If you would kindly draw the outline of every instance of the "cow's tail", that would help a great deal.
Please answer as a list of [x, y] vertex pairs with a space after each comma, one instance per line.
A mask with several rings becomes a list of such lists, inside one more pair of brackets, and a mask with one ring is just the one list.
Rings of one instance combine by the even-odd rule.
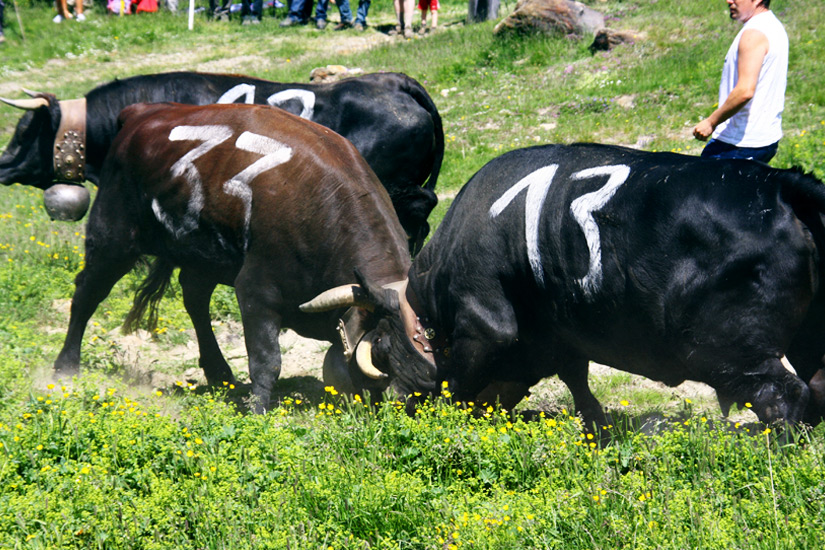
[[152, 331], [157, 327], [158, 319], [158, 305], [169, 285], [174, 268], [173, 264], [160, 258], [156, 258], [150, 267], [150, 272], [141, 284], [135, 296], [133, 305], [123, 324], [123, 332], [128, 333], [138, 330], [142, 318], [148, 313], [146, 323], [147, 330]]
[[421, 84], [411, 77], [407, 77], [402, 88], [424, 109], [429, 113], [432, 119], [434, 127], [435, 147], [435, 156], [430, 175], [423, 187], [429, 191], [434, 192], [444, 157], [445, 143], [442, 120], [432, 99]]

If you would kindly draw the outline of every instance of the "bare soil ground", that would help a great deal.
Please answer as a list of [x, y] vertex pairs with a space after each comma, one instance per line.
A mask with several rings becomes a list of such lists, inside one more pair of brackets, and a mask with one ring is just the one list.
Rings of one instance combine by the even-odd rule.
[[[183, 383], [206, 390], [206, 382], [202, 372], [197, 366], [198, 350], [193, 331], [188, 330], [189, 339], [186, 343], [169, 347], [164, 345], [146, 331], [125, 335], [112, 331], [108, 336], [116, 361], [124, 368], [119, 374], [139, 388], [168, 390]], [[687, 398], [698, 408], [718, 417], [715, 393], [711, 388], [701, 383], [688, 381], [674, 388], [639, 376], [623, 373], [605, 365], [591, 363], [590, 378], [594, 391], [607, 409], [622, 414], [650, 414], [651, 402], [637, 403], [633, 396], [658, 394], [653, 408], [659, 412], [680, 410]], [[322, 375], [322, 363], [330, 343], [301, 337], [292, 331], [286, 330], [281, 333], [282, 371], [273, 396], [276, 400], [296, 396], [314, 401], [322, 399], [325, 393]], [[242, 328], [237, 321], [213, 323], [218, 341], [238, 380], [238, 392], [242, 398], [249, 390], [248, 385], [249, 377]], [[556, 376], [542, 381], [531, 389], [532, 395], [518, 407], [535, 411], [556, 412], [564, 408], [572, 411], [572, 400], [566, 387]], [[733, 421], [755, 422], [755, 415], [748, 411], [735, 412], [729, 419]], [[182, 371], [180, 365], [191, 365]], [[622, 405], [629, 399], [630, 405]]]

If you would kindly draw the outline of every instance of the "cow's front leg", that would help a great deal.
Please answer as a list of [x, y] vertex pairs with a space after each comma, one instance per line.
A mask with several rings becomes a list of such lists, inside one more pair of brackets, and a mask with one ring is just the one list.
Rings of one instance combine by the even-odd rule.
[[71, 375], [79, 371], [81, 345], [86, 325], [98, 306], [109, 294], [114, 285], [134, 266], [137, 256], [128, 256], [120, 258], [101, 258], [100, 254], [94, 253], [87, 247], [87, 264], [77, 276], [75, 282], [76, 288], [72, 299], [68, 331], [62, 348], [54, 364], [55, 372], [61, 375]]
[[252, 382], [253, 413], [265, 413], [270, 407], [270, 399], [272, 387], [280, 374], [281, 366], [281, 357], [278, 337], [282, 318], [278, 313], [275, 296], [278, 293], [271, 288], [263, 288], [267, 280], [256, 277], [250, 277], [246, 267], [237, 278], [235, 287], [241, 313], [248, 356], [250, 377]]
[[582, 415], [585, 425], [589, 429], [594, 429], [598, 430], [605, 427], [609, 424], [601, 405], [590, 389], [588, 380], [589, 368], [589, 361], [581, 356], [559, 360], [556, 366], [559, 378], [566, 384], [573, 397], [576, 411]]
[[199, 350], [199, 363], [209, 384], [218, 385], [223, 382], [233, 382], [235, 379], [230, 367], [223, 356], [212, 329], [210, 311], [210, 300], [216, 286], [214, 281], [199, 274], [194, 270], [182, 268], [179, 277], [183, 295], [184, 306], [192, 321], [196, 333]]

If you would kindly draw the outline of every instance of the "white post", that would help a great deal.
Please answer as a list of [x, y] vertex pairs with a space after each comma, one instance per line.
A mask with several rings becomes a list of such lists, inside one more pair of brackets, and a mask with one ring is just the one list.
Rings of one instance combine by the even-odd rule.
[[195, 0], [190, 0], [189, 5], [188, 30], [193, 30], [194, 22], [194, 18]]

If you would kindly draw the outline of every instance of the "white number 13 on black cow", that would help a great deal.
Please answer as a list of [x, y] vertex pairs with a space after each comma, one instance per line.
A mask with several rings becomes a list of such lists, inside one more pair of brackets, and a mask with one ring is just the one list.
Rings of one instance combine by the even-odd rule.
[[[587, 297], [592, 298], [600, 289], [603, 276], [601, 257], [601, 241], [599, 227], [593, 215], [607, 204], [621, 185], [625, 183], [630, 174], [630, 168], [625, 165], [612, 165], [591, 168], [575, 172], [569, 177], [572, 181], [607, 176], [607, 182], [597, 191], [584, 194], [570, 203], [570, 211], [582, 230], [587, 243], [589, 254], [589, 267], [586, 275], [577, 281]], [[559, 165], [553, 164], [535, 170], [521, 179], [494, 202], [489, 211], [491, 218], [496, 218], [526, 188], [527, 196], [525, 200], [525, 235], [528, 260], [537, 283], [544, 287], [544, 276], [539, 242], [540, 220], [542, 209], [548, 192], [557, 172]]]

